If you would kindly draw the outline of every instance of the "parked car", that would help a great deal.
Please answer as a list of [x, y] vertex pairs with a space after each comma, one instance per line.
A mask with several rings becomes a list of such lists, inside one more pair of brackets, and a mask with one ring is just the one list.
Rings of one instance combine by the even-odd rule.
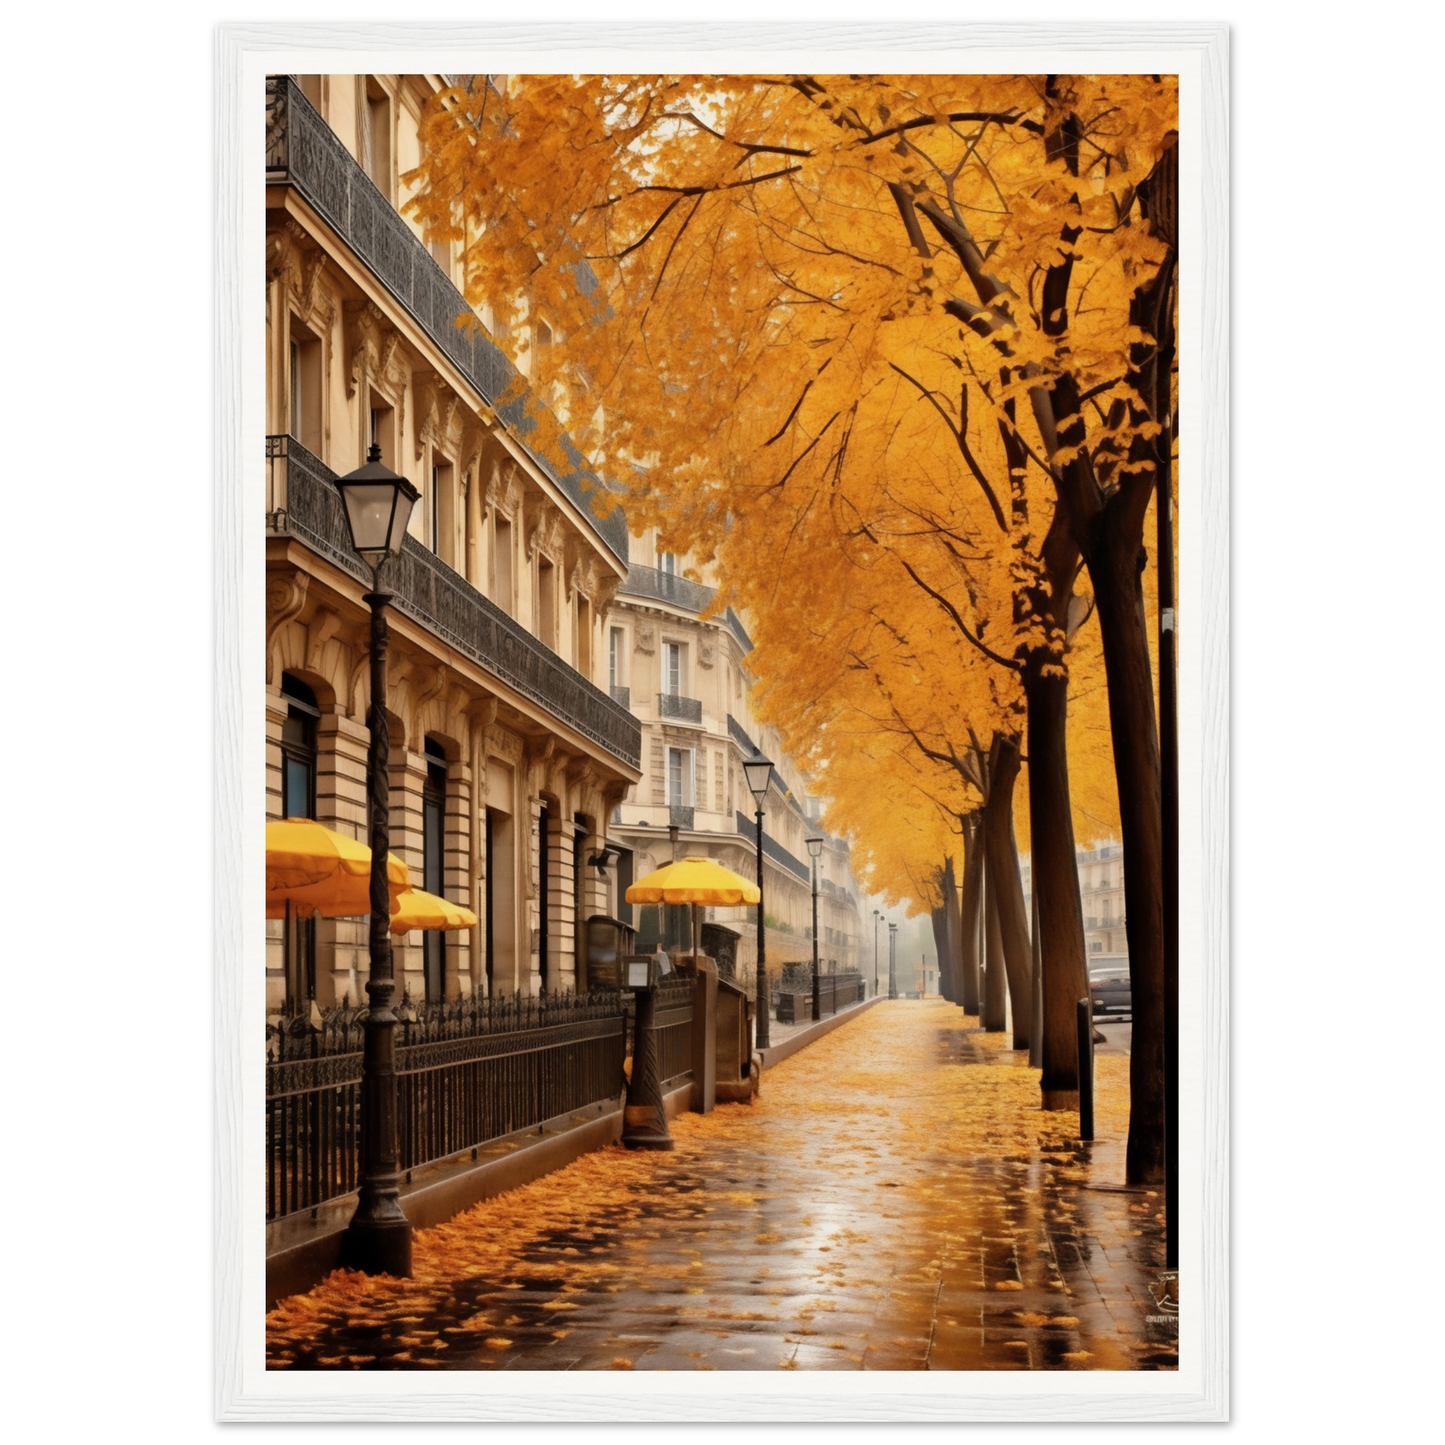
[[1114, 966], [1099, 969], [1091, 973], [1089, 986], [1093, 1015], [1097, 1019], [1105, 1015], [1115, 1015], [1132, 1016], [1130, 977], [1127, 966]]

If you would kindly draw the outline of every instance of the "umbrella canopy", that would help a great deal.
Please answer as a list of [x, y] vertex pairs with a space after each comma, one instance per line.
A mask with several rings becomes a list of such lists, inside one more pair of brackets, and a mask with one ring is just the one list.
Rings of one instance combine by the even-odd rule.
[[655, 903], [730, 906], [759, 903], [760, 897], [758, 887], [710, 858], [692, 856], [667, 865], [645, 876], [627, 888], [625, 898], [628, 903]]
[[[266, 833], [267, 918], [283, 918], [288, 901], [302, 918], [317, 913], [329, 918], [369, 913], [369, 882], [372, 852], [366, 845], [308, 819], [294, 818], [268, 822]], [[396, 894], [409, 887], [410, 879], [405, 863], [394, 854], [387, 858], [388, 883], [394, 906]]]
[[417, 929], [434, 930], [453, 930], [475, 927], [479, 922], [477, 914], [468, 908], [422, 890], [407, 888], [394, 896], [390, 926], [392, 933], [401, 934]]

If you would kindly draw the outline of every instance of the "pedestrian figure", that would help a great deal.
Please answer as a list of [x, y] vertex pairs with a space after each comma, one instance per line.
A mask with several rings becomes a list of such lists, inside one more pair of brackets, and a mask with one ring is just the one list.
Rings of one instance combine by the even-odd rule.
[[660, 941], [653, 959], [656, 967], [657, 977], [662, 978], [673, 971], [673, 962]]

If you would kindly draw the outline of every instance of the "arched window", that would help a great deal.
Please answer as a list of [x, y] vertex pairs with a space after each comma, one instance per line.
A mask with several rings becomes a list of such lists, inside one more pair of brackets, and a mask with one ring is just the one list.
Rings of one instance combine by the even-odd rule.
[[[313, 689], [292, 674], [283, 674], [281, 691], [287, 703], [287, 715], [282, 726], [282, 817], [314, 818], [316, 809], [317, 723], [321, 713]], [[296, 919], [288, 904], [284, 938], [285, 965], [288, 995], [294, 1004], [307, 1002], [316, 997], [316, 919]]]
[[283, 762], [282, 817], [315, 818], [316, 727], [320, 712], [313, 689], [289, 673], [283, 675], [281, 691], [287, 702], [287, 715], [282, 728], [281, 749]]

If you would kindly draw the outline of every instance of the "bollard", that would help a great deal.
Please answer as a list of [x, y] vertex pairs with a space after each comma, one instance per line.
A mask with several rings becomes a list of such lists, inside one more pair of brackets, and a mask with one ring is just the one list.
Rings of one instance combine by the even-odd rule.
[[655, 1014], [655, 992], [650, 982], [648, 987], [635, 990], [636, 1002], [632, 1069], [627, 1090], [621, 1141], [627, 1147], [637, 1149], [670, 1150], [674, 1148], [667, 1121], [660, 1085], [653, 1022]]
[[1080, 1139], [1091, 1142], [1094, 1138], [1094, 1077], [1093, 1028], [1090, 1000], [1083, 997], [1077, 1004], [1078, 1079], [1079, 1087]]

